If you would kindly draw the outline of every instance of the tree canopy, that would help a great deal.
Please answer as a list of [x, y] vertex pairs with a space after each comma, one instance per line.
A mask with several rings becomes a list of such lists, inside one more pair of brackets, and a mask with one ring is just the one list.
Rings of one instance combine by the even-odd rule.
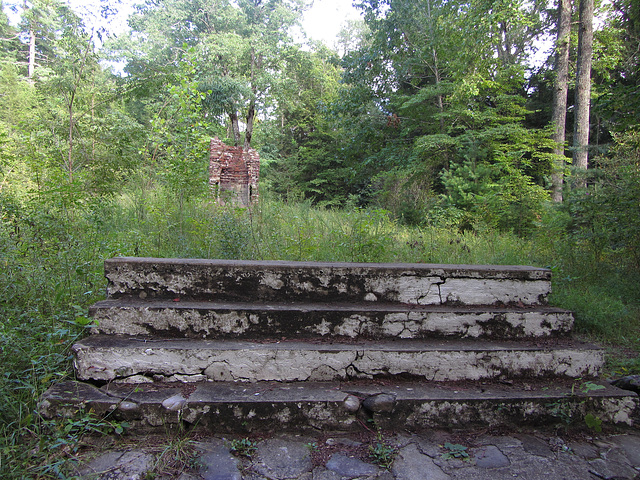
[[[556, 38], [560, 23], [558, 4], [540, 1], [456, 0], [357, 0], [363, 19], [346, 23], [333, 49], [314, 42], [302, 44], [293, 35], [308, 5], [304, 0], [148, 0], [136, 7], [126, 35], [108, 38], [88, 28], [73, 10], [56, 0], [35, 0], [16, 6], [21, 21], [11, 26], [6, 15], [0, 17], [1, 88], [3, 185], [32, 185], [53, 189], [62, 180], [89, 195], [114, 192], [140, 172], [147, 171], [181, 199], [206, 193], [206, 143], [214, 135], [233, 145], [258, 147], [262, 157], [264, 185], [273, 193], [288, 198], [304, 198], [325, 206], [370, 205], [387, 209], [401, 221], [420, 224], [446, 222], [470, 229], [479, 222], [525, 235], [537, 226], [555, 183], [554, 198], [570, 197], [577, 183], [560, 181], [574, 175], [570, 160], [574, 140], [577, 43], [576, 17], [580, 3], [562, 2], [574, 19], [574, 29], [557, 42], [546, 63], [534, 67], [535, 46], [543, 38]], [[590, 170], [598, 171], [621, 143], [629, 144], [625, 134], [638, 123], [638, 12], [634, 2], [622, 0], [597, 6], [591, 93], [587, 96]], [[555, 52], [566, 46], [568, 104], [552, 109], [556, 81]], [[124, 66], [122, 75], [109, 70], [113, 60]], [[567, 138], [557, 136], [561, 123]]]

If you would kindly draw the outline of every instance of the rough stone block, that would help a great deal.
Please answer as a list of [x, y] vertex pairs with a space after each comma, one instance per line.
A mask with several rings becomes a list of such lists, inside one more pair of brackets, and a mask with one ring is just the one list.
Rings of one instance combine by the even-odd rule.
[[372, 264], [265, 261], [241, 261], [120, 257], [106, 260], [105, 272], [109, 281], [108, 293], [111, 297], [130, 296], [144, 298], [181, 298], [214, 301], [286, 301], [377, 302], [386, 303], [390, 302], [419, 305], [545, 305], [550, 291], [550, 271], [546, 269], [516, 266], [482, 266], [419, 264]]
[[77, 377], [83, 380], [111, 381], [120, 378], [143, 375], [171, 378], [175, 375], [188, 376], [207, 376], [211, 380], [231, 380], [244, 382], [321, 380], [326, 381], [406, 375], [439, 382], [448, 381], [555, 376], [576, 378], [597, 376], [604, 362], [604, 354], [602, 350], [590, 345], [567, 342], [542, 346], [525, 342], [500, 342], [449, 340], [429, 341], [425, 340], [361, 341], [353, 343], [330, 342], [274, 341], [269, 342], [174, 339], [167, 340], [137, 337], [123, 337], [94, 335], [77, 342], [73, 347]]

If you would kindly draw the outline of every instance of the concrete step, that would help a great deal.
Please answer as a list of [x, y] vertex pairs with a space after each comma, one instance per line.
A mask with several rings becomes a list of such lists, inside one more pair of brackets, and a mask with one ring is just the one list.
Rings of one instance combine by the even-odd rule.
[[74, 417], [80, 409], [89, 410], [114, 422], [127, 422], [138, 431], [155, 428], [165, 431], [172, 428], [199, 427], [218, 433], [227, 432], [239, 433], [293, 430], [298, 432], [310, 427], [321, 431], [372, 428], [413, 430], [430, 427], [457, 428], [568, 424], [583, 425], [585, 416], [591, 414], [605, 424], [630, 424], [637, 399], [636, 393], [617, 389], [605, 383], [555, 380], [547, 382], [526, 380], [509, 383], [472, 382], [445, 384], [425, 382], [352, 382], [348, 384], [333, 382], [304, 382], [288, 383], [270, 382], [246, 383], [208, 382], [186, 385], [159, 383], [136, 385], [109, 384], [99, 388], [86, 383], [69, 381], [53, 385], [42, 397], [40, 412], [46, 417]]
[[517, 266], [486, 266], [419, 264], [376, 264], [264, 261], [237, 261], [186, 259], [122, 258], [108, 259], [105, 263], [105, 274], [109, 281], [108, 294], [111, 298], [126, 296], [169, 299], [248, 302], [253, 301], [373, 302], [430, 305], [545, 305], [550, 291], [551, 271], [541, 268]]
[[90, 314], [97, 322], [91, 333], [142, 335], [157, 335], [197, 338], [257, 338], [261, 336], [296, 338], [314, 337], [415, 338], [451, 337], [472, 338], [528, 338], [570, 334], [573, 324], [573, 316], [570, 311], [544, 306], [521, 308], [493, 307], [464, 307], [429, 305], [424, 306], [395, 304], [363, 303], [250, 303], [147, 300], [120, 298], [98, 302], [91, 307]]
[[531, 342], [464, 340], [402, 340], [337, 342], [307, 341], [275, 341], [168, 339], [134, 336], [92, 335], [73, 345], [77, 378], [84, 380], [110, 381], [128, 378], [130, 382], [148, 381], [152, 378], [187, 382], [202, 380], [255, 382], [260, 381], [331, 381], [341, 379], [405, 376], [417, 377], [433, 381], [449, 381], [503, 378], [561, 376], [576, 378], [597, 376], [604, 362], [604, 352], [596, 346], [565, 340]]

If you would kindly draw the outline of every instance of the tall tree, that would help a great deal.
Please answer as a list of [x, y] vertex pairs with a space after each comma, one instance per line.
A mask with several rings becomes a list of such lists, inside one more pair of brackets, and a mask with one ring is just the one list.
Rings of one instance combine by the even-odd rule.
[[44, 63], [51, 57], [53, 50], [52, 44], [55, 40], [55, 31], [57, 20], [57, 10], [61, 8], [62, 4], [57, 0], [34, 0], [29, 3], [26, 0], [23, 5], [23, 10], [21, 18], [21, 28], [28, 36], [28, 50], [27, 59], [28, 71], [27, 75], [29, 79], [33, 79], [36, 67], [39, 62]]
[[267, 167], [261, 173], [274, 192], [289, 197], [305, 197], [326, 205], [340, 204], [347, 199], [349, 193], [348, 184], [349, 171], [344, 167], [343, 156], [339, 154], [342, 144], [339, 130], [331, 115], [326, 115], [329, 105], [337, 99], [340, 76], [340, 71], [335, 53], [320, 44], [313, 51], [307, 51], [294, 47], [289, 50], [284, 63], [283, 75], [273, 92], [276, 107], [271, 114], [271, 120], [265, 120], [268, 130], [262, 133], [261, 159], [267, 160]]
[[[43, 93], [47, 93], [60, 99], [64, 107], [66, 120], [66, 151], [64, 155], [64, 163], [69, 183], [73, 182], [74, 173], [80, 167], [74, 154], [75, 141], [77, 130], [77, 112], [80, 102], [85, 102], [84, 109], [87, 114], [91, 108], [86, 104], [90, 102], [92, 85], [91, 78], [96, 75], [99, 70], [98, 60], [94, 52], [93, 38], [87, 33], [81, 20], [68, 6], [61, 4], [54, 4], [57, 21], [52, 30], [51, 53], [41, 62], [54, 74], [42, 79], [40, 86]], [[85, 98], [81, 98], [84, 93], [88, 94]]]
[[[520, 218], [519, 232], [527, 230], [536, 218], [532, 210], [524, 214], [522, 198], [535, 198], [531, 203], [537, 209], [546, 195], [539, 185], [550, 172], [551, 155], [544, 151], [552, 145], [548, 133], [525, 126], [527, 89], [525, 66], [528, 45], [543, 29], [541, 2], [485, 0], [362, 0], [360, 4], [372, 34], [371, 43], [345, 57], [345, 79], [350, 85], [337, 103], [343, 105], [344, 129], [350, 132], [355, 153], [350, 165], [359, 174], [363, 195], [379, 194], [384, 197], [385, 191], [406, 192], [418, 185], [432, 197], [446, 189], [469, 189], [471, 200], [459, 208], [493, 209], [489, 216], [503, 227]], [[481, 180], [489, 188], [472, 190]], [[411, 198], [404, 198], [398, 203], [411, 202]]]
[[[599, 55], [604, 57], [616, 54], [618, 61], [607, 64], [608, 74], [603, 78], [606, 89], [598, 101], [599, 113], [603, 114], [610, 128], [618, 132], [625, 132], [640, 125], [640, 3], [636, 0], [614, 0], [613, 5], [613, 12], [606, 27], [611, 29], [613, 35], [607, 38], [606, 55]], [[618, 48], [611, 45], [613, 37], [619, 44]]]
[[565, 163], [564, 157], [567, 103], [570, 41], [571, 33], [571, 0], [558, 0], [557, 26], [555, 70], [556, 75], [553, 94], [552, 124], [554, 129], [553, 138], [555, 145], [553, 151], [555, 158], [555, 166], [552, 175], [552, 201], [557, 202], [562, 202], [562, 192]]
[[205, 110], [210, 116], [227, 116], [233, 142], [238, 145], [243, 144], [240, 130], [241, 122], [245, 125], [244, 147], [250, 146], [253, 133], [253, 125], [258, 112], [268, 108], [269, 99], [267, 94], [272, 86], [287, 46], [291, 43], [290, 28], [299, 21], [304, 5], [304, 0], [218, 0], [208, 1], [166, 0], [161, 2], [148, 0], [129, 21], [135, 35], [151, 40], [146, 46], [134, 41], [128, 44], [128, 69], [132, 72], [159, 72], [177, 64], [184, 54], [185, 46], [197, 48], [199, 84], [208, 95], [204, 102]]
[[8, 17], [4, 11], [4, 6], [2, 1], [0, 0], [0, 59], [4, 60], [8, 57], [14, 57], [18, 49], [20, 44], [18, 40], [19, 36], [15, 29], [9, 23]]
[[[591, 94], [591, 74], [593, 43], [593, 30], [594, 0], [580, 0], [579, 13], [578, 52], [576, 71], [576, 86], [573, 155], [573, 163], [576, 168], [586, 170], [588, 165], [590, 116]], [[578, 183], [584, 185], [584, 180]]]

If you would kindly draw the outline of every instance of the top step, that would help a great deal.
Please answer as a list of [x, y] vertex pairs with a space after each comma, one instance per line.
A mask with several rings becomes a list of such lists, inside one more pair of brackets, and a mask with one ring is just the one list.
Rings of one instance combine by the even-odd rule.
[[338, 263], [271, 261], [246, 261], [118, 257], [105, 261], [105, 274], [109, 282], [107, 292], [111, 298], [128, 297], [218, 301], [343, 302], [374, 302], [422, 305], [511, 305], [517, 306], [546, 305], [551, 288], [551, 272], [547, 269], [523, 266], [488, 266], [466, 265]]

